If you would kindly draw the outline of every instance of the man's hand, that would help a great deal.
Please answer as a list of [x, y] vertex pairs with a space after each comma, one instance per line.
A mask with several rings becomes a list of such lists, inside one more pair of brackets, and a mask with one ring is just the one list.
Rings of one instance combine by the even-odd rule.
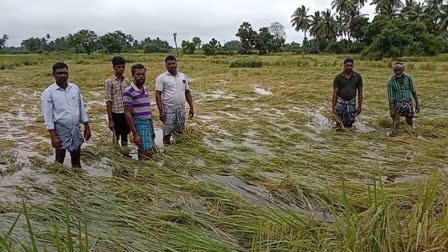
[[111, 131], [114, 131], [114, 126], [115, 128], [114, 122], [112, 118], [109, 118], [108, 127]]
[[194, 116], [195, 114], [194, 108], [190, 108], [189, 112], [189, 116], [191, 120]]
[[87, 125], [86, 124], [84, 131], [84, 137], [86, 141], [90, 140], [91, 136], [91, 131], [89, 126]]
[[417, 115], [420, 111], [420, 105], [418, 104], [416, 104], [415, 111], [415, 112]]
[[165, 113], [161, 113], [159, 119], [160, 117], [160, 121], [163, 123], [165, 123], [166, 119], [166, 114]]
[[141, 137], [140, 138], [139, 134], [135, 134], [134, 137], [134, 142], [137, 146], [141, 146], [143, 145], [143, 141]]
[[52, 146], [57, 149], [61, 148], [62, 147], [61, 142], [58, 136], [56, 135], [54, 136], [52, 136], [51, 139]]
[[361, 115], [362, 110], [363, 109], [359, 106], [356, 111], [356, 115], [357, 117], [360, 113]]

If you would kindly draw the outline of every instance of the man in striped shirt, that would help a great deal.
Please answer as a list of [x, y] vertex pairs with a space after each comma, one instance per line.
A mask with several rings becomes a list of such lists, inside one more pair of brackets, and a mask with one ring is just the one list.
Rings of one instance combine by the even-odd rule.
[[152, 158], [152, 151], [154, 144], [155, 135], [153, 125], [151, 108], [151, 104], [149, 96], [149, 92], [144, 85], [146, 81], [146, 69], [144, 65], [140, 64], [136, 64], [131, 67], [131, 71], [133, 79], [133, 83], [127, 88], [125, 90], [123, 94], [123, 101], [126, 120], [129, 127], [133, 135], [134, 141], [138, 148], [138, 154], [139, 160], [146, 160]]
[[420, 107], [414, 80], [409, 74], [404, 73], [404, 63], [398, 62], [393, 65], [394, 76], [389, 79], [387, 88], [388, 92], [388, 97], [390, 110], [390, 114], [393, 121], [393, 127], [396, 128], [399, 122], [399, 117], [402, 116], [406, 117], [406, 123], [411, 126], [413, 126], [414, 109], [412, 103], [412, 99], [414, 99], [415, 105], [415, 113], [419, 113]]

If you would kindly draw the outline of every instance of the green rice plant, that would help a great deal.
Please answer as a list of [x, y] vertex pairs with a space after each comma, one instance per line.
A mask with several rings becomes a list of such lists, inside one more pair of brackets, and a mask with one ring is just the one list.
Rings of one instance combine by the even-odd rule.
[[236, 60], [235, 60], [230, 64], [230, 68], [260, 68], [263, 66], [263, 62], [259, 59], [255, 58], [241, 58]]

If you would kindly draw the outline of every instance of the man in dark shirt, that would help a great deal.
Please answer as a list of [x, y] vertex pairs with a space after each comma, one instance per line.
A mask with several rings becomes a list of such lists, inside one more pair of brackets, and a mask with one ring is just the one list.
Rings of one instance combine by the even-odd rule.
[[[361, 75], [353, 70], [354, 64], [354, 60], [351, 58], [346, 58], [344, 61], [344, 71], [336, 76], [333, 85], [333, 89], [332, 110], [340, 119], [344, 127], [351, 128], [356, 118], [362, 111], [363, 91], [363, 81]], [[358, 106], [356, 109], [356, 96], [358, 96]]]

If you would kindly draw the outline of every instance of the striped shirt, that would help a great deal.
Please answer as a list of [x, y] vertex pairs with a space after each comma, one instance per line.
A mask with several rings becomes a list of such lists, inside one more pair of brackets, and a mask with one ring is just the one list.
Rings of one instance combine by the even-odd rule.
[[123, 94], [123, 103], [125, 107], [132, 107], [132, 114], [135, 120], [136, 118], [144, 120], [151, 119], [152, 114], [151, 109], [151, 102], [149, 96], [149, 91], [143, 85], [143, 92], [133, 83], [127, 88], [126, 88]]
[[389, 103], [391, 103], [407, 101], [411, 100], [413, 96], [416, 92], [415, 82], [412, 76], [408, 74], [403, 74], [403, 83], [400, 83], [396, 76], [393, 76], [389, 79], [387, 88], [388, 92], [388, 97]]
[[105, 102], [112, 102], [112, 112], [115, 113], [124, 113], [123, 101], [122, 98], [124, 91], [131, 83], [130, 81], [125, 78], [122, 80], [118, 79], [115, 75], [113, 75], [105, 81], [104, 88], [105, 86]]

